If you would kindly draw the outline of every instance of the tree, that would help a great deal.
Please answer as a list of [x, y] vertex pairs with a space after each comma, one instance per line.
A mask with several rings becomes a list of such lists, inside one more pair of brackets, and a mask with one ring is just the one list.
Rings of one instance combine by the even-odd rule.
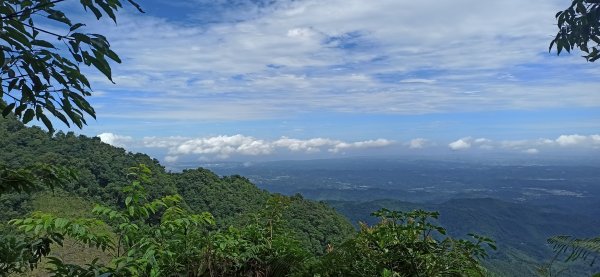
[[582, 56], [589, 62], [594, 62], [600, 58], [600, 0], [573, 0], [571, 4], [566, 10], [558, 12], [556, 15], [558, 31], [555, 37], [550, 43], [549, 52], [555, 47], [558, 55], [564, 50], [570, 53], [573, 49], [578, 48], [586, 54]]
[[[81, 71], [82, 64], [96, 68], [112, 81], [111, 68], [107, 59], [120, 63], [120, 58], [110, 47], [108, 40], [103, 35], [81, 32], [86, 24], [72, 21], [58, 6], [63, 0], [0, 0], [0, 112], [4, 118], [13, 112], [24, 124], [34, 119], [42, 121], [51, 134], [54, 130], [53, 125], [48, 116], [56, 117], [68, 126], [73, 124], [81, 128], [86, 122], [85, 115], [95, 117], [95, 111], [85, 98], [91, 95], [91, 85], [86, 77]], [[48, 184], [49, 177], [55, 177], [50, 185], [62, 183], [67, 180], [62, 172], [67, 170], [58, 167], [41, 165], [28, 168], [12, 169], [0, 164], [0, 194], [12, 191], [30, 191], [42, 183]], [[97, 20], [106, 15], [116, 23], [116, 12], [122, 7], [121, 0], [80, 0], [83, 9], [92, 11]], [[141, 12], [140, 6], [134, 0], [126, 0]]]
[[320, 276], [436, 276], [485, 276], [486, 271], [480, 264], [479, 260], [488, 256], [484, 247], [496, 249], [494, 241], [488, 238], [473, 234], [469, 234], [475, 241], [460, 239], [456, 239], [446, 236], [446, 229], [436, 225], [432, 221], [438, 218], [439, 213], [420, 210], [409, 212], [391, 211], [384, 208], [372, 214], [382, 219], [379, 223], [372, 227], [362, 224], [360, 232], [353, 238], [341, 245], [332, 247], [315, 271]]
[[[97, 204], [92, 211], [97, 218], [63, 218], [47, 213], [35, 212], [29, 218], [13, 220], [9, 223], [27, 234], [26, 242], [20, 244], [31, 247], [20, 247], [33, 249], [32, 254], [26, 253], [27, 263], [20, 259], [8, 259], [8, 263], [0, 259], [0, 269], [5, 268], [14, 272], [22, 272], [24, 266], [36, 267], [43, 257], [48, 257], [50, 266], [47, 270], [55, 276], [116, 276], [199, 276], [203, 267], [200, 266], [203, 261], [204, 245], [203, 240], [207, 226], [214, 225], [214, 219], [210, 213], [193, 214], [181, 206], [182, 198], [178, 195], [171, 195], [156, 199], [150, 200], [144, 186], [151, 182], [151, 170], [143, 164], [130, 169], [131, 184], [122, 188], [126, 196], [121, 210]], [[53, 245], [61, 245], [67, 237], [87, 246], [98, 248], [111, 254], [112, 258], [110, 264], [104, 265], [95, 260], [85, 266], [63, 262], [60, 258], [49, 256]], [[0, 244], [13, 247], [3, 251], [8, 253], [17, 252], [7, 250], [18, 249], [17, 242], [10, 244]]]
[[[108, 40], [102, 35], [83, 32], [85, 24], [80, 22], [73, 22], [58, 6], [63, 0], [1, 0], [0, 5], [0, 76], [2, 85], [0, 89], [0, 111], [4, 117], [13, 112], [26, 124], [34, 119], [41, 120], [50, 132], [54, 130], [48, 115], [54, 116], [69, 126], [73, 124], [81, 128], [86, 122], [86, 115], [95, 118], [95, 111], [84, 97], [91, 96], [91, 85], [87, 78], [81, 71], [81, 64], [94, 67], [112, 81], [111, 69], [108, 59], [118, 63], [122, 62], [117, 54], [111, 50]], [[116, 13], [122, 6], [121, 0], [80, 0], [83, 9], [91, 11], [97, 20], [106, 15], [116, 23]], [[141, 12], [143, 12], [138, 4], [132, 0], [126, 0]]]

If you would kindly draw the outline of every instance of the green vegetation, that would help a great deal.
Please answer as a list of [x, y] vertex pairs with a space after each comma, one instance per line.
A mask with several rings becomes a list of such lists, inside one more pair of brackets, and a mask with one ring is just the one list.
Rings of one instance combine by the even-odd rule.
[[[91, 85], [87, 78], [81, 71], [81, 64], [94, 67], [112, 81], [110, 64], [107, 59], [120, 63], [121, 61], [117, 54], [110, 49], [110, 45], [106, 38], [99, 34], [84, 33], [85, 23], [74, 22], [56, 5], [66, 0], [7, 0], [0, 2], [0, 51], [0, 74], [2, 86], [0, 90], [0, 111], [4, 117], [13, 111], [25, 123], [34, 119], [41, 120], [50, 131], [54, 128], [48, 114], [68, 125], [73, 124], [81, 128], [86, 123], [85, 114], [95, 118], [95, 111], [85, 98], [91, 95]], [[80, 0], [83, 10], [92, 12], [97, 20], [106, 15], [116, 23], [116, 12], [122, 7], [121, 0]], [[141, 11], [138, 5], [132, 0], [127, 1]]]
[[[581, 260], [585, 261], [587, 260], [591, 260], [590, 265], [593, 265], [598, 257], [600, 257], [600, 237], [590, 238], [584, 239], [567, 236], [556, 236], [548, 239], [548, 242], [552, 247], [556, 254], [553, 260], [545, 267], [539, 270], [547, 276], [559, 276], [564, 270], [554, 268], [554, 261], [564, 254], [567, 256], [564, 262], [571, 262]], [[600, 276], [600, 272], [594, 275], [595, 277]]]
[[[365, 227], [357, 235], [350, 223], [326, 204], [307, 200], [299, 195], [289, 197], [262, 191], [241, 176], [220, 177], [205, 169], [187, 170], [181, 173], [169, 173], [156, 161], [145, 155], [132, 153], [104, 144], [97, 139], [60, 133], [50, 136], [38, 127], [27, 128], [14, 118], [0, 119], [0, 159], [7, 162], [6, 169], [13, 170], [51, 161], [56, 167], [76, 169], [76, 174], [51, 188], [36, 185], [39, 193], [6, 192], [2, 194], [1, 211], [3, 222], [13, 219], [10, 225], [2, 225], [2, 251], [0, 262], [3, 272], [24, 272], [28, 275], [43, 274], [91, 276], [102, 274], [133, 276], [167, 276], [171, 274], [193, 276], [335, 276], [339, 271], [355, 276], [368, 272], [390, 276], [402, 275], [417, 276], [415, 272], [443, 275], [449, 264], [458, 265], [466, 270], [453, 271], [456, 276], [478, 276], [483, 272], [478, 260], [482, 255], [481, 241], [456, 240], [443, 235], [444, 231], [430, 222], [431, 212], [406, 213], [380, 212], [381, 221], [373, 227]], [[74, 258], [73, 251], [85, 252], [89, 254]], [[357, 255], [354, 266], [348, 263], [352, 255]], [[417, 268], [404, 267], [413, 263], [420, 264]], [[371, 249], [375, 245], [382, 245], [381, 249]], [[360, 256], [371, 251], [374, 255]]]
[[[346, 216], [354, 223], [361, 222], [376, 224], [376, 219], [369, 216], [369, 211], [385, 208], [394, 210], [407, 211], [418, 209], [434, 210], [439, 211], [441, 215], [435, 222], [447, 229], [450, 236], [457, 238], [463, 238], [469, 232], [475, 232], [493, 238], [497, 241], [498, 251], [491, 252], [489, 256], [483, 263], [490, 273], [499, 276], [537, 276], [539, 267], [545, 267], [554, 255], [551, 248], [546, 246], [546, 238], [560, 234], [570, 234], [583, 237], [592, 236], [598, 231], [598, 222], [591, 218], [574, 216], [569, 214], [551, 213], [527, 205], [507, 202], [495, 199], [486, 199], [458, 199], [436, 204], [424, 204], [404, 202], [396, 200], [379, 200], [363, 202], [347, 201], [328, 201], [337, 211]], [[554, 268], [560, 268], [565, 276], [588, 276], [598, 268], [591, 268], [589, 264], [581, 261], [565, 263], [563, 259], [558, 259], [552, 263]]]
[[[419, 210], [404, 212], [381, 209], [374, 213], [380, 220], [372, 226], [362, 224], [359, 232], [355, 234], [349, 222], [324, 203], [305, 200], [299, 195], [288, 197], [261, 190], [241, 176], [220, 177], [205, 169], [186, 170], [182, 173], [167, 173], [158, 162], [143, 154], [135, 154], [101, 143], [99, 139], [62, 133], [52, 134], [54, 129], [48, 115], [81, 128], [86, 122], [85, 116], [95, 117], [95, 111], [84, 97], [91, 96], [91, 85], [80, 69], [80, 65], [92, 66], [112, 80], [109, 61], [122, 62], [103, 35], [79, 32], [85, 24], [73, 22], [55, 5], [65, 0], [15, 1], [0, 2], [1, 77], [0, 110], [5, 120], [0, 120], [0, 237], [0, 277], [14, 273], [48, 273], [58, 276], [388, 276], [481, 276], [488, 274], [480, 260], [487, 257], [486, 248], [497, 248], [492, 240], [472, 233], [470, 240], [453, 238], [437, 225], [438, 213]], [[585, 58], [592, 62], [600, 58], [599, 46], [587, 47], [590, 40], [600, 45], [599, 2], [589, 0], [574, 0], [570, 8], [557, 14], [559, 31], [549, 48], [556, 46], [558, 54], [578, 47], [587, 54]], [[570, 251], [569, 260], [584, 258], [598, 252], [598, 241], [556, 237], [549, 240], [559, 254]], [[106, 15], [116, 22], [115, 12], [123, 6], [119, 0], [81, 0], [83, 8], [92, 12], [97, 20]], [[27, 128], [22, 125], [35, 119], [43, 121], [50, 134], [38, 128]], [[63, 253], [81, 251], [92, 255], [69, 261]], [[64, 33], [59, 34], [39, 26], [65, 27]], [[57, 38], [63, 44], [50, 42], [47, 38]], [[140, 7], [132, 0], [126, 0], [140, 11]], [[84, 210], [96, 202], [90, 213]]]
[[600, 58], [600, 1], [596, 0], [573, 0], [571, 5], [567, 9], [556, 14], [557, 26], [559, 30], [550, 45], [550, 52], [555, 46], [559, 55], [564, 49], [570, 53], [573, 49], [578, 48], [585, 53], [584, 58], [590, 62], [594, 62]]
[[381, 220], [373, 228], [363, 224], [359, 233], [352, 239], [343, 244], [324, 257], [320, 273], [324, 276], [485, 276], [485, 270], [480, 264], [478, 258], [487, 257], [483, 245], [496, 249], [492, 240], [475, 235], [471, 235], [477, 242], [472, 242], [468, 240], [456, 240], [446, 236], [446, 229], [431, 223], [431, 219], [436, 219], [440, 215], [436, 212], [428, 212], [421, 210], [416, 210], [412, 212], [401, 212], [382, 209], [372, 214]]

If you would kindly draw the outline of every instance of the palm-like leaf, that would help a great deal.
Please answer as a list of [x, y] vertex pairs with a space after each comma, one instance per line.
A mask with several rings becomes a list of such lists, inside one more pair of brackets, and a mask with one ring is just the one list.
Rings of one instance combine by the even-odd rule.
[[570, 236], [556, 236], [548, 239], [548, 243], [552, 246], [554, 251], [561, 254], [564, 253], [568, 253], [567, 261], [571, 261], [579, 259], [584, 259], [592, 258], [592, 264], [596, 258], [600, 257], [600, 237], [590, 238], [574, 238]]

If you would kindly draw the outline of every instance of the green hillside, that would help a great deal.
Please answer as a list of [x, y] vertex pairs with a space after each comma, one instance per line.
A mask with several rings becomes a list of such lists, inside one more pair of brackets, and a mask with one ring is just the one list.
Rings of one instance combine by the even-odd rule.
[[[414, 239], [411, 235], [401, 241], [389, 240], [388, 234], [412, 229], [414, 221], [402, 221], [410, 229], [397, 229], [386, 219], [371, 217], [370, 213], [383, 208], [408, 212], [417, 209], [436, 210], [441, 212], [441, 217], [436, 222], [448, 229], [448, 234], [455, 237], [464, 237], [467, 233], [475, 232], [495, 239], [500, 250], [492, 253], [483, 262], [492, 274], [519, 276], [529, 276], [552, 253], [543, 246], [547, 237], [573, 230], [573, 226], [580, 226], [581, 233], [571, 235], [584, 236], [597, 232], [598, 221], [546, 213], [524, 206], [491, 199], [467, 199], [455, 200], [436, 205], [422, 205], [392, 200], [382, 200], [367, 202], [318, 202], [305, 199], [300, 195], [286, 196], [270, 193], [257, 187], [246, 178], [238, 175], [221, 177], [206, 169], [189, 169], [179, 173], [168, 172], [155, 160], [146, 155], [133, 153], [103, 143], [97, 138], [58, 133], [52, 136], [37, 127], [26, 127], [14, 118], [0, 119], [0, 161], [8, 168], [17, 168], [44, 163], [75, 169], [79, 178], [62, 187], [35, 193], [7, 193], [0, 195], [2, 230], [11, 233], [15, 230], [5, 224], [8, 220], [33, 215], [38, 211], [65, 218], [91, 217], [91, 208], [98, 204], [115, 211], [129, 207], [131, 200], [126, 188], [131, 181], [128, 177], [129, 168], [145, 164], [151, 173], [143, 188], [149, 200], [181, 195], [181, 213], [200, 214], [207, 212], [214, 216], [215, 226], [199, 227], [197, 241], [204, 245], [200, 253], [213, 253], [203, 258], [222, 263], [214, 271], [222, 276], [231, 275], [243, 276], [250, 272], [276, 276], [281, 272], [303, 276], [349, 274], [360, 266], [362, 274], [398, 269], [388, 263], [389, 259], [403, 259], [407, 257], [386, 256], [397, 252], [388, 250]], [[81, 266], [96, 257], [101, 261], [110, 262], [110, 255], [93, 247], [83, 246], [68, 238], [62, 247], [54, 248], [52, 254], [64, 260]], [[437, 241], [444, 250], [437, 250], [431, 245], [418, 251], [438, 251], [469, 253], [481, 246], [453, 245], [453, 239], [442, 240], [443, 232]], [[139, 223], [148, 224], [148, 232], [161, 224], [160, 214], [149, 216]], [[117, 238], [120, 230], [107, 221], [108, 238]], [[381, 248], [372, 254], [368, 241], [383, 239]], [[363, 221], [373, 226], [356, 233], [357, 221]], [[28, 274], [43, 276], [45, 271], [38, 269]], [[379, 232], [385, 237], [377, 238], [371, 236]], [[87, 252], [84, 256], [72, 255], [77, 252]], [[431, 232], [416, 226], [419, 232]], [[282, 247], [277, 252], [271, 247]], [[428, 259], [424, 264], [436, 262]], [[541, 233], [537, 230], [554, 230]], [[581, 274], [581, 270], [571, 273]], [[48, 262], [44, 260], [40, 267]]]
[[[536, 207], [488, 198], [480, 199], [455, 199], [439, 204], [422, 204], [412, 203], [395, 200], [380, 200], [364, 202], [344, 201], [327, 201], [335, 209], [346, 216], [355, 224], [362, 222], [372, 224], [378, 220], [371, 216], [369, 211], [384, 208], [407, 211], [419, 208], [438, 211], [442, 214], [439, 219], [440, 224], [448, 229], [449, 233], [455, 236], [459, 236], [474, 232], [493, 238], [497, 242], [498, 250], [490, 253], [490, 257], [485, 264], [492, 271], [502, 276], [536, 276], [536, 268], [548, 261], [553, 255], [551, 248], [546, 245], [547, 238], [552, 236], [568, 234], [579, 237], [589, 237], [600, 233], [600, 220], [593, 218], [570, 214], [550, 213]], [[567, 272], [571, 276], [588, 276], [598, 269], [591, 268], [584, 263], [572, 264]]]
[[[273, 194], [258, 188], [248, 180], [240, 176], [220, 177], [205, 169], [187, 170], [181, 173], [168, 173], [157, 161], [144, 154], [133, 153], [103, 143], [97, 138], [77, 136], [72, 133], [58, 133], [52, 137], [37, 127], [29, 128], [14, 119], [0, 119], [0, 161], [14, 168], [30, 165], [40, 162], [76, 169], [79, 179], [63, 189], [67, 192], [94, 202], [115, 205], [123, 201], [122, 187], [129, 182], [126, 178], [127, 168], [141, 164], [148, 165], [153, 174], [153, 182], [146, 188], [152, 198], [178, 193], [183, 197], [185, 204], [195, 212], [211, 212], [221, 227], [242, 223], [248, 219], [251, 214], [259, 212]], [[349, 237], [354, 231], [350, 223], [326, 205], [292, 196], [290, 207], [284, 212], [291, 230], [312, 253], [322, 253], [328, 244], [340, 242]], [[33, 210], [30, 196], [26, 194], [7, 194], [0, 196], [2, 208], [0, 212], [0, 217], [5, 221], [25, 214]]]

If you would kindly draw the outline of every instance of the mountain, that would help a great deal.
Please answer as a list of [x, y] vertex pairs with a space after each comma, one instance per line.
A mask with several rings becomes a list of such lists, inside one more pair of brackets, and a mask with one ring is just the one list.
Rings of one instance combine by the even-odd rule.
[[[207, 165], [218, 174], [243, 174], [263, 188], [288, 194], [300, 193], [307, 198], [325, 201], [348, 218], [356, 226], [359, 221], [374, 224], [378, 219], [370, 216], [371, 212], [384, 208], [407, 211], [420, 208], [440, 212], [440, 223], [454, 236], [464, 236], [471, 232], [489, 236], [497, 241], [500, 250], [492, 253], [487, 265], [502, 276], [534, 276], [536, 268], [552, 258], [553, 254], [545, 241], [553, 235], [568, 235], [580, 237], [596, 237], [600, 232], [600, 186], [600, 167], [596, 164], [575, 164], [538, 161], [534, 164], [493, 163], [453, 161], [412, 160], [408, 158], [368, 158], [359, 157], [329, 160], [265, 162], [248, 164], [224, 163]], [[571, 276], [586, 276], [590, 269], [586, 263], [572, 266]]]
[[[379, 200], [363, 202], [349, 201], [326, 201], [338, 211], [348, 217], [352, 223], [365, 222], [371, 224], [375, 223], [378, 219], [371, 216], [369, 212], [383, 208], [407, 211], [417, 209], [431, 210], [440, 212], [439, 223], [446, 228], [451, 235], [457, 237], [465, 236], [469, 233], [477, 233], [494, 239], [497, 243], [498, 251], [492, 252], [487, 265], [508, 276], [535, 276], [535, 267], [539, 266], [546, 260], [552, 257], [552, 251], [546, 244], [546, 238], [557, 235], [570, 235], [580, 237], [590, 237], [600, 235], [600, 219], [581, 215], [576, 215], [566, 212], [558, 213], [553, 211], [549, 212], [539, 208], [521, 203], [513, 203], [490, 198], [481, 198], [477, 199], [454, 199], [438, 204], [431, 204], [413, 203], [395, 200]], [[591, 273], [592, 269], [580, 264], [580, 268], [571, 268], [573, 276], [579, 276]], [[523, 275], [514, 275], [519, 271]]]
[[[289, 206], [283, 213], [286, 229], [309, 252], [321, 256], [330, 245], [339, 245], [354, 234], [358, 221], [374, 224], [378, 221], [369, 214], [381, 208], [407, 211], [415, 209], [435, 210], [441, 213], [439, 223], [447, 229], [452, 236], [461, 237], [473, 232], [493, 238], [499, 247], [484, 264], [500, 276], [533, 276], [536, 268], [551, 257], [551, 250], [544, 244], [547, 238], [554, 235], [565, 234], [582, 237], [597, 236], [600, 232], [596, 197], [600, 189], [593, 185], [599, 179], [592, 167], [479, 165], [442, 162], [355, 159], [268, 163], [251, 166], [241, 165], [212, 166], [211, 170], [203, 168], [185, 169], [180, 172], [169, 172], [156, 160], [144, 154], [128, 152], [124, 149], [108, 145], [95, 138], [60, 132], [51, 136], [39, 128], [25, 126], [13, 118], [0, 119], [0, 162], [13, 169], [41, 162], [77, 169], [79, 179], [56, 191], [57, 198], [48, 192], [33, 195], [18, 193], [0, 195], [0, 219], [4, 222], [36, 210], [68, 212], [81, 206], [91, 207], [95, 203], [118, 207], [125, 200], [121, 188], [129, 182], [126, 169], [144, 163], [152, 170], [152, 181], [146, 188], [152, 198], [179, 193], [186, 207], [195, 212], [209, 212], [215, 215], [218, 229], [225, 229], [230, 226], [243, 226], [265, 207], [268, 200], [277, 194], [270, 191], [288, 194]], [[592, 270], [581, 262], [568, 272], [572, 276], [584, 276]], [[61, 207], [69, 203], [73, 208]], [[566, 179], [570, 186], [562, 184]]]
[[[78, 180], [61, 189], [75, 197], [82, 197], [88, 201], [105, 205], [118, 205], [124, 201], [121, 188], [130, 182], [126, 177], [128, 168], [142, 164], [146, 165], [152, 170], [153, 182], [145, 187], [152, 198], [178, 193], [183, 197], [185, 205], [195, 212], [211, 212], [221, 228], [243, 224], [265, 207], [268, 199], [276, 194], [258, 188], [247, 179], [240, 176], [219, 177], [208, 170], [199, 168], [178, 173], [166, 172], [163, 166], [156, 160], [144, 154], [127, 152], [126, 150], [108, 145], [95, 138], [60, 132], [52, 136], [38, 127], [26, 127], [15, 118], [0, 118], [0, 162], [11, 168], [16, 168], [42, 162], [74, 169], [78, 172]], [[284, 214], [290, 232], [301, 241], [304, 248], [315, 254], [323, 253], [328, 244], [339, 243], [353, 234], [354, 230], [350, 223], [326, 204], [297, 197], [288, 197], [290, 203]], [[10, 219], [22, 216], [33, 210], [32, 200], [36, 197], [23, 193], [0, 195], [0, 219], [4, 222]]]

